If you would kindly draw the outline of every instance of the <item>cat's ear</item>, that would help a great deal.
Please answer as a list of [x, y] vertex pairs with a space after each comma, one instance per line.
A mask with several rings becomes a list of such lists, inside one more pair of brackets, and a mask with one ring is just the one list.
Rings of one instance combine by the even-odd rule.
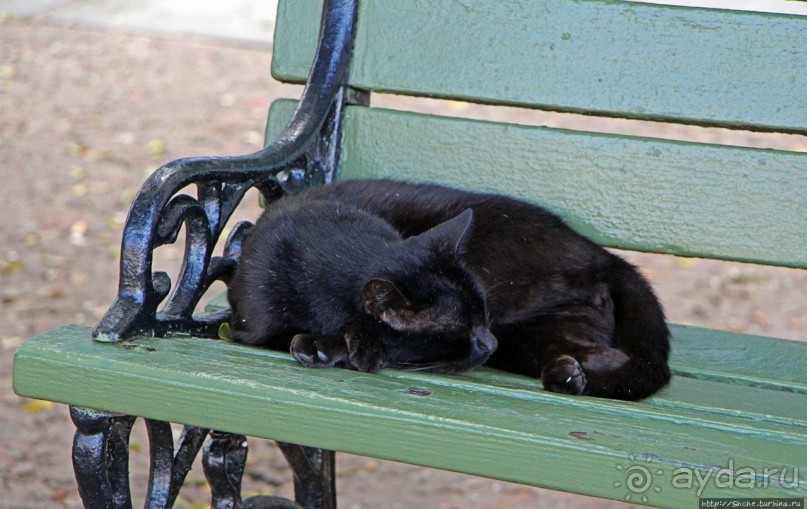
[[372, 279], [363, 285], [362, 292], [364, 300], [364, 308], [367, 313], [372, 315], [377, 318], [380, 318], [382, 313], [392, 308], [396, 308], [406, 306], [408, 301], [393, 283], [383, 279]]
[[464, 254], [467, 243], [470, 239], [473, 227], [473, 211], [470, 207], [463, 211], [463, 212], [451, 219], [437, 225], [420, 235], [423, 237], [448, 246], [452, 253], [458, 256]]

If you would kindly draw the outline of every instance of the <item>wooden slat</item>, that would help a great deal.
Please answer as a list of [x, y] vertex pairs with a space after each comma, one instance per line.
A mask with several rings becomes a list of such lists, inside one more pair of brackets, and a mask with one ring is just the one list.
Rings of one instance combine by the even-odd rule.
[[[679, 377], [672, 386], [647, 402], [635, 403], [559, 395], [542, 391], [534, 380], [484, 369], [467, 376], [440, 376], [384, 370], [378, 376], [337, 369], [316, 370], [301, 368], [288, 355], [216, 341], [196, 339], [139, 339], [129, 347], [90, 341], [88, 328], [68, 327], [52, 331], [23, 344], [15, 356], [14, 388], [23, 395], [305, 444], [609, 498], [625, 499], [625, 470], [636, 465], [647, 467], [660, 491], [647, 492], [648, 504], [664, 507], [693, 507], [699, 496], [742, 497], [803, 496], [807, 490], [807, 416], [803, 394]], [[756, 487], [752, 494], [741, 482], [724, 487], [708, 481], [701, 493], [670, 484], [681, 468], [704, 475], [711, 468], [755, 469], [754, 484], [768, 483], [766, 488]], [[793, 480], [794, 468], [799, 468], [799, 486], [776, 484], [783, 467], [789, 468], [785, 481]], [[778, 469], [774, 476], [763, 476], [763, 468]]]
[[[371, 90], [462, 99], [472, 101], [536, 106], [546, 109], [645, 119], [680, 119], [684, 122], [798, 132], [807, 132], [807, 17], [595, 0], [523, 0], [504, 2], [497, 0], [361, 0], [359, 9], [354, 57], [350, 78], [351, 85]], [[321, 2], [316, 0], [281, 0], [273, 60], [273, 75], [283, 81], [301, 82], [307, 77], [317, 38]]]
[[[720, 384], [713, 380], [704, 380], [682, 375], [676, 373], [669, 386], [650, 398], [644, 400], [633, 410], [650, 414], [670, 411], [670, 409], [716, 423], [751, 427], [762, 422], [765, 428], [787, 433], [795, 429], [803, 429], [807, 412], [804, 405], [788, 408], [783, 408], [769, 399], [770, 392], [765, 389], [746, 386], [742, 390], [746, 397], [734, 400], [727, 400]], [[481, 368], [461, 376], [464, 382], [480, 384], [474, 389], [498, 394], [513, 391], [525, 391], [529, 393], [542, 390], [539, 380], [519, 376], [489, 368]], [[602, 401], [583, 398], [576, 407], [581, 411]], [[422, 375], [406, 372], [394, 373], [390, 372], [384, 374], [412, 379]], [[736, 379], [733, 373], [723, 371], [721, 381], [729, 384]], [[441, 383], [442, 377], [428, 379], [432, 384]], [[768, 380], [770, 388], [781, 380]], [[687, 366], [683, 371], [691, 371], [693, 367]], [[570, 400], [567, 404], [574, 407], [574, 401]], [[674, 355], [673, 364], [679, 364]], [[517, 396], [520, 392], [513, 392], [511, 396]], [[799, 397], [805, 398], [803, 391]], [[799, 401], [795, 396], [791, 401]]]
[[[690, 377], [801, 393], [807, 395], [807, 342], [782, 340], [773, 338], [679, 325], [672, 325], [673, 342], [672, 366], [674, 374]], [[807, 414], [807, 407], [800, 410], [803, 414]]]
[[[352, 106], [346, 110], [340, 170], [340, 178], [394, 178], [413, 181], [436, 182], [467, 189], [503, 193], [538, 203], [562, 215], [574, 229], [603, 245], [635, 250], [746, 261], [807, 268], [807, 154], [586, 133], [440, 117]], [[294, 103], [280, 102], [271, 107], [269, 140], [284, 126]]]

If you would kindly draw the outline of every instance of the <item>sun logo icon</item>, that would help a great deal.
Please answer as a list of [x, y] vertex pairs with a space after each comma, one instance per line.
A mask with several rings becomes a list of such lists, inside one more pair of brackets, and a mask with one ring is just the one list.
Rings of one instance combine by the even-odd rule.
[[[654, 472], [650, 467], [643, 465], [634, 465], [626, 467], [618, 463], [615, 468], [620, 472], [624, 472], [624, 480], [614, 482], [614, 487], [624, 487], [628, 492], [624, 498], [625, 501], [637, 503], [648, 503], [649, 500], [648, 495], [653, 492], [659, 493], [663, 490], [654, 484], [655, 477], [660, 476], [664, 474], [663, 470], [657, 468]], [[639, 460], [638, 456], [632, 455], [628, 458], [634, 462]], [[648, 456], [644, 461], [648, 464], [652, 462], [652, 458]]]

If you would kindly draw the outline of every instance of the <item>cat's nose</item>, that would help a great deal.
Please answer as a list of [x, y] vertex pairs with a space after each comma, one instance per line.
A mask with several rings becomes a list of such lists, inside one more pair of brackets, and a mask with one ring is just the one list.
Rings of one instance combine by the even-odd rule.
[[472, 345], [478, 350], [483, 353], [493, 353], [496, 349], [498, 345], [498, 342], [494, 335], [484, 326], [477, 326], [472, 329], [471, 337]]

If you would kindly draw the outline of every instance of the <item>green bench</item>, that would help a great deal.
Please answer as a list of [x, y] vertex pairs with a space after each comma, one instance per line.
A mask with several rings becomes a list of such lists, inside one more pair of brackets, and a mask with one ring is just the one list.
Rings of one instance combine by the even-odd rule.
[[[127, 465], [129, 432], [136, 416], [146, 417], [151, 440], [152, 468], [146, 508], [171, 507], [193, 459], [206, 441], [203, 462], [213, 492], [213, 507], [335, 507], [334, 451], [343, 451], [565, 491], [668, 508], [694, 508], [707, 497], [804, 499], [807, 490], [807, 343], [673, 325], [672, 383], [655, 396], [637, 403], [561, 395], [542, 391], [540, 381], [484, 368], [457, 377], [384, 370], [379, 374], [301, 368], [286, 354], [213, 340], [228, 311], [214, 303], [203, 316], [192, 312], [212, 280], [230, 277], [248, 227], [236, 226], [221, 257], [211, 251], [234, 207], [249, 188], [257, 187], [267, 199], [339, 178], [390, 177], [506, 193], [547, 206], [593, 240], [612, 247], [807, 268], [807, 154], [591, 133], [441, 117], [369, 107], [370, 92], [382, 92], [608, 116], [772, 132], [807, 133], [807, 18], [598, 0], [474, 0], [348, 1], [280, 0], [272, 72], [282, 82], [309, 83], [300, 102], [278, 101], [271, 108], [267, 149], [246, 157], [177, 160], [161, 168], [145, 183], [134, 204], [124, 232], [119, 296], [95, 332], [77, 325], [58, 328], [25, 342], [15, 355], [14, 388], [22, 396], [68, 403], [77, 428], [73, 458], [85, 507], [131, 507]], [[297, 504], [272, 497], [240, 498], [247, 435], [276, 440], [294, 469]], [[175, 240], [181, 223], [188, 230], [186, 260], [171, 292], [168, 275], [151, 271], [152, 249]], [[169, 422], [187, 425], [174, 445]], [[189, 184], [197, 184], [197, 198], [175, 194]]]

